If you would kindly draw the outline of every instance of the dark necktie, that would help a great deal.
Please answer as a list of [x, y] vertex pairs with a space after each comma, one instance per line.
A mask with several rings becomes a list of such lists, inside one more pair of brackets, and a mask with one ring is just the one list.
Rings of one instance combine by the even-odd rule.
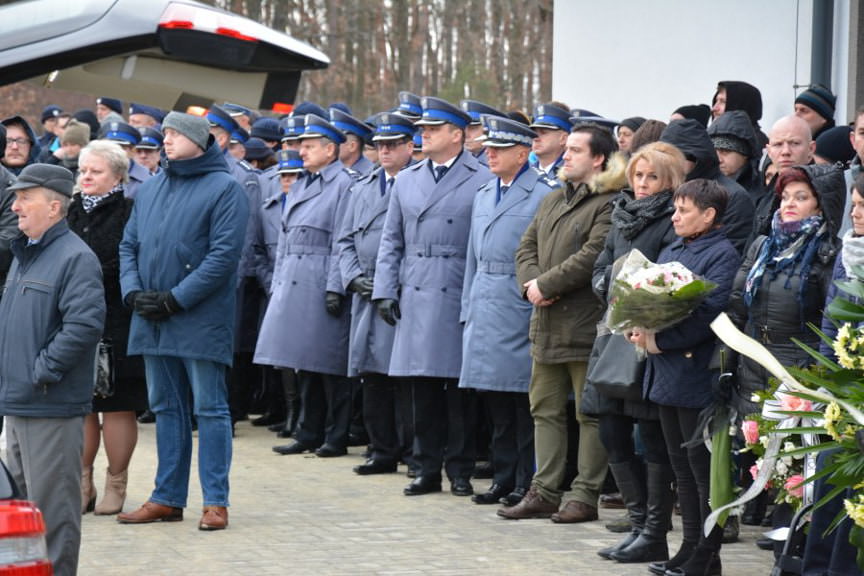
[[435, 177], [436, 183], [440, 181], [446, 173], [448, 171], [448, 167], [445, 165], [441, 165], [436, 167], [435, 168]]
[[392, 190], [393, 185], [395, 181], [395, 177], [391, 177], [387, 179], [387, 187], [386, 187], [388, 191]]
[[321, 177], [320, 173], [311, 174], [313, 173], [311, 173], [307, 175], [307, 177], [306, 188], [310, 187], [315, 181]]
[[498, 204], [509, 189], [509, 186], [504, 185], [500, 185], [502, 186], [499, 186], [498, 191], [496, 197], [496, 205]]

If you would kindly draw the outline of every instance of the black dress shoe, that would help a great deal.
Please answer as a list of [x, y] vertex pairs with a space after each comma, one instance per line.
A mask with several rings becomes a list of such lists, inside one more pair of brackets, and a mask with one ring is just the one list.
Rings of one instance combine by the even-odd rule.
[[499, 499], [500, 503], [507, 507], [511, 507], [516, 505], [520, 503], [524, 497], [527, 492], [527, 488], [521, 487], [517, 487], [511, 492], [505, 496]]
[[275, 446], [271, 449], [275, 452], [282, 455], [289, 455], [300, 454], [312, 451], [313, 448], [299, 442], [295, 442], [288, 445]]
[[493, 484], [486, 493], [474, 495], [472, 498], [472, 502], [479, 505], [487, 505], [496, 504], [510, 492], [510, 490], [497, 484]]
[[[267, 426], [268, 431], [274, 432], [278, 432], [285, 429], [286, 421], [282, 419], [271, 424]], [[254, 420], [253, 423], [254, 425]]]
[[395, 472], [397, 468], [397, 464], [379, 460], [369, 459], [363, 464], [354, 467], [353, 470], [357, 475], [367, 475], [391, 473]]
[[466, 496], [470, 496], [474, 494], [473, 486], [467, 478], [456, 478], [451, 481], [451, 488], [450, 490], [453, 495], [462, 497]]
[[322, 446], [315, 450], [315, 455], [322, 458], [326, 458], [337, 457], [342, 456], [347, 454], [347, 449], [334, 446], [325, 443]]
[[150, 423], [154, 423], [156, 419], [155, 414], [148, 409], [141, 413], [137, 418], [137, 422], [144, 424]]
[[271, 413], [267, 413], [263, 415], [250, 421], [251, 425], [258, 427], [269, 426], [276, 423], [281, 421], [284, 426], [284, 417], [280, 417], [279, 415]]
[[441, 492], [442, 489], [440, 476], [424, 476], [418, 475], [402, 492], [407, 496], [412, 496], [428, 494], [430, 493]]

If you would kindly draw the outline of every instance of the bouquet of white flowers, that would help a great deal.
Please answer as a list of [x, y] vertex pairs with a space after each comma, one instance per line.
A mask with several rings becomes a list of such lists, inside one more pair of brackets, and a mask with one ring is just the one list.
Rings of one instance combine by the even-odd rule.
[[[620, 262], [620, 268], [613, 281], [608, 327], [614, 332], [623, 332], [637, 328], [657, 331], [676, 324], [688, 316], [704, 299], [709, 292], [715, 288], [716, 284], [700, 279], [679, 262], [659, 264], [652, 263], [638, 249], [632, 249]], [[617, 261], [614, 268], [619, 268]]]

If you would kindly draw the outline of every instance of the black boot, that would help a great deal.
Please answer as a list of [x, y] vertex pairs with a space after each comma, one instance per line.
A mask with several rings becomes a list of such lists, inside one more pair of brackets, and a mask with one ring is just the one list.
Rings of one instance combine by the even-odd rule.
[[768, 502], [770, 497], [767, 490], [763, 490], [758, 496], [746, 504], [740, 520], [740, 524], [756, 526], [761, 525], [767, 511]]
[[611, 554], [611, 558], [622, 563], [637, 563], [668, 560], [669, 556], [666, 536], [671, 514], [673, 495], [671, 487], [672, 478], [668, 467], [660, 464], [646, 463], [647, 475], [647, 510], [642, 531], [636, 539], [625, 548], [620, 549]]
[[633, 460], [619, 463], [610, 463], [609, 465], [627, 509], [632, 528], [631, 532], [622, 540], [613, 546], [604, 548], [596, 553], [605, 559], [612, 559], [616, 553], [630, 546], [638, 537], [645, 522], [646, 514], [646, 501], [644, 483], [644, 474], [636, 470], [641, 467], [641, 463]]
[[717, 524], [707, 538], [701, 539], [688, 560], [676, 568], [667, 569], [665, 576], [721, 576], [722, 568], [719, 553], [724, 529]]
[[300, 410], [300, 396], [297, 383], [296, 373], [290, 369], [281, 370], [282, 376], [282, 386], [284, 394], [285, 408], [286, 413], [284, 429], [278, 433], [278, 436], [287, 438], [293, 435], [299, 418]]
[[651, 562], [648, 567], [650, 572], [659, 576], [664, 576], [668, 570], [672, 570], [676, 569], [686, 562], [692, 556], [697, 544], [696, 541], [691, 541], [683, 540], [677, 553], [667, 561]]

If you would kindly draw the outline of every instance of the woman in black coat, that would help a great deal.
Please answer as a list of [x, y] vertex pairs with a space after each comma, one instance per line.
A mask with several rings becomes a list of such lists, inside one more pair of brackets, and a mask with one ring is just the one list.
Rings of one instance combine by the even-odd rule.
[[[609, 456], [609, 465], [627, 507], [632, 529], [631, 533], [616, 545], [597, 551], [600, 556], [622, 562], [645, 562], [668, 559], [666, 535], [672, 507], [671, 472], [656, 406], [648, 401], [628, 401], [609, 398], [595, 390], [589, 381], [586, 385], [585, 398], [594, 398], [594, 411], [583, 404], [583, 409], [598, 415], [600, 436]], [[626, 171], [630, 187], [615, 200], [612, 216], [612, 226], [605, 245], [595, 264], [593, 278], [594, 291], [605, 300], [609, 298], [613, 264], [634, 249], [640, 250], [649, 260], [656, 261], [662, 249], [677, 239], [670, 217], [674, 211], [672, 200], [674, 190], [683, 183], [686, 171], [685, 158], [677, 148], [661, 141], [642, 146], [631, 157]], [[636, 455], [633, 437], [636, 423], [645, 451], [645, 463]]]
[[696, 434], [700, 412], [713, 402], [713, 383], [717, 381], [720, 372], [712, 367], [712, 359], [717, 340], [709, 325], [727, 306], [740, 256], [726, 236], [722, 222], [728, 200], [728, 192], [714, 180], [694, 179], [677, 189], [673, 198], [675, 208], [673, 223], [678, 239], [662, 251], [657, 263], [679, 262], [696, 275], [717, 285], [688, 317], [670, 327], [657, 331], [633, 330], [630, 341], [648, 351], [644, 385], [647, 397], [658, 405], [661, 427], [677, 485], [681, 512], [682, 544], [675, 556], [665, 563], [652, 563], [648, 568], [654, 573], [670, 576], [698, 576], [721, 574], [719, 553], [723, 530], [718, 525], [706, 538], [701, 530], [710, 511], [710, 455], [704, 443], [683, 447]]
[[[103, 141], [94, 141], [81, 151], [79, 158], [78, 192], [71, 203], [67, 217], [70, 226], [93, 250], [101, 262], [107, 311], [103, 340], [111, 343], [114, 360], [114, 394], [106, 398], [94, 396], [93, 411], [85, 418], [82, 478], [82, 513], [95, 509], [95, 514], [115, 514], [121, 511], [125, 497], [128, 465], [137, 442], [136, 411], [147, 409], [147, 395], [142, 358], [126, 356], [131, 311], [122, 302], [119, 280], [119, 257], [118, 248], [126, 222], [131, 212], [131, 201], [124, 197], [123, 184], [127, 179], [129, 159], [119, 144]], [[93, 484], [93, 465], [101, 440], [104, 440], [108, 467], [103, 500], [96, 504], [96, 490]], [[100, 412], [102, 417], [100, 434]]]

